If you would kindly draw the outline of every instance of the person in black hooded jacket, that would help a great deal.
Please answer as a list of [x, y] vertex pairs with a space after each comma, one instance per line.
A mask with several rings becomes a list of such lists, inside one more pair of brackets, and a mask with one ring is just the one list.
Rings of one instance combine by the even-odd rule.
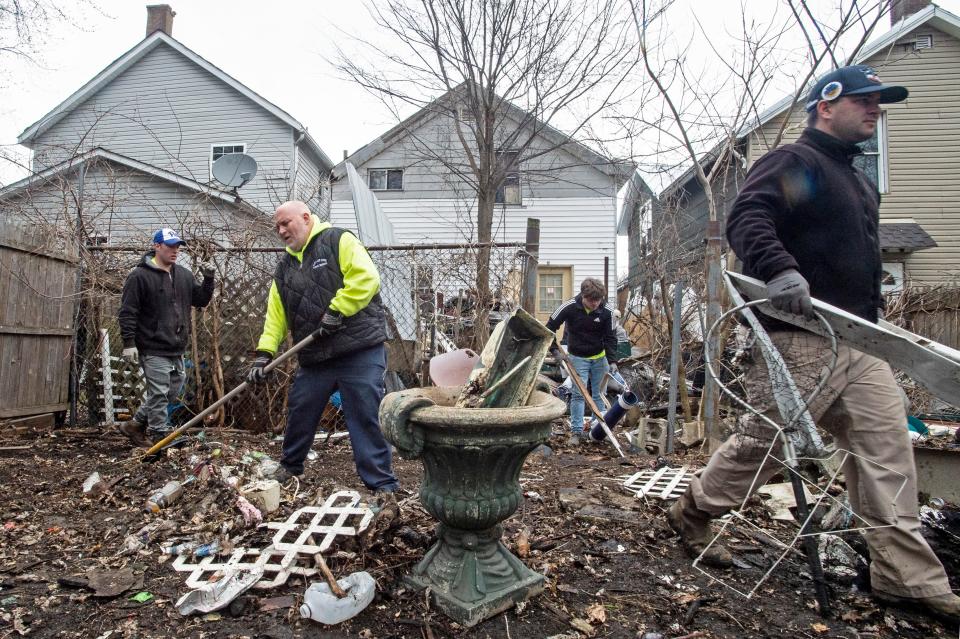
[[124, 285], [119, 316], [124, 360], [142, 366], [146, 388], [143, 402], [131, 420], [122, 424], [119, 429], [137, 445], [146, 446], [164, 436], [170, 429], [167, 420], [167, 405], [176, 401], [185, 378], [183, 358], [190, 334], [190, 307], [204, 308], [211, 300], [214, 289], [214, 272], [211, 265], [200, 264], [204, 280], [198, 285], [191, 270], [176, 264], [180, 246], [185, 243], [172, 229], [162, 228], [153, 237], [154, 247], [128, 275]]

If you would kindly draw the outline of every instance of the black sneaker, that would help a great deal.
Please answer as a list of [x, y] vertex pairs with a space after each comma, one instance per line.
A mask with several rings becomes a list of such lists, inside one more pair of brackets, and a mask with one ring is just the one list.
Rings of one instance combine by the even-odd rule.
[[274, 473], [271, 478], [278, 482], [282, 486], [284, 486], [297, 476], [281, 464]]

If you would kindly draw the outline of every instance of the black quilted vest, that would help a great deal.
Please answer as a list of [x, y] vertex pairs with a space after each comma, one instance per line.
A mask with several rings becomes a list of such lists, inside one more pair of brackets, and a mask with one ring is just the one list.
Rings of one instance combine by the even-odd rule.
[[[297, 343], [319, 328], [321, 319], [338, 289], [343, 288], [343, 277], [339, 264], [339, 241], [345, 230], [333, 227], [321, 232], [308, 241], [300, 262], [288, 253], [283, 256], [277, 266], [274, 277], [293, 339]], [[378, 292], [364, 309], [350, 317], [344, 317], [342, 329], [332, 336], [320, 338], [299, 352], [298, 356], [301, 366], [312, 366], [334, 357], [354, 352], [383, 343], [387, 339], [385, 313]]]

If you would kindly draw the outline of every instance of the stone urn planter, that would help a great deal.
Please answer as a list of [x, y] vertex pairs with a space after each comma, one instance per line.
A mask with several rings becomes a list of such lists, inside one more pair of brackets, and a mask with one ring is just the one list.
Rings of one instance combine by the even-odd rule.
[[528, 568], [501, 543], [501, 523], [515, 512], [522, 498], [519, 475], [526, 456], [551, 436], [551, 422], [565, 413], [565, 403], [551, 395], [534, 391], [527, 405], [513, 408], [455, 408], [458, 388], [420, 388], [389, 394], [380, 406], [380, 420], [386, 437], [404, 457], [423, 460], [424, 471], [419, 498], [428, 512], [440, 522], [437, 531], [438, 541], [404, 581], [419, 589], [430, 587], [437, 607], [460, 624], [470, 627], [542, 591], [544, 577]]

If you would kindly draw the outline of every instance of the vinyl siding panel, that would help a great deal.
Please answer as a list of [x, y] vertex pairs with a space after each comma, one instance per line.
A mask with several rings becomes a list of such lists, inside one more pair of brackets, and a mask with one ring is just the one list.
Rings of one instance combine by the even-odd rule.
[[85, 228], [89, 236], [104, 236], [113, 244], [149, 247], [154, 232], [161, 227], [171, 227], [187, 237], [196, 236], [217, 240], [228, 245], [235, 233], [251, 223], [252, 218], [229, 203], [196, 192], [153, 176], [105, 161], [88, 163], [81, 194], [79, 172], [73, 171], [33, 185], [28, 191], [0, 202], [0, 216], [22, 219], [36, 225], [62, 229], [71, 229], [76, 227], [77, 201], [81, 201]]
[[[498, 207], [494, 223], [494, 242], [521, 242], [525, 241], [526, 219], [530, 217], [541, 219], [540, 265], [573, 266], [574, 285], [585, 277], [603, 278], [605, 257], [609, 257], [611, 281], [615, 276], [615, 200], [611, 197], [589, 198], [540, 198], [527, 200], [523, 207]], [[455, 199], [413, 200], [409, 199], [381, 200], [382, 209], [392, 222], [397, 241], [404, 244], [461, 243], [475, 241], [475, 207], [464, 205], [463, 201]], [[330, 219], [335, 225], [356, 230], [352, 200], [333, 200]]]
[[[398, 199], [419, 199], [474, 198], [474, 191], [470, 185], [459, 178], [456, 173], [472, 173], [450, 119], [437, 114], [357, 168], [364, 178], [370, 168], [400, 168], [404, 170], [402, 191], [378, 191], [376, 196], [383, 201]], [[522, 198], [608, 197], [613, 193], [614, 183], [612, 178], [561, 148], [553, 149], [546, 139], [536, 139], [523, 157], [538, 154], [538, 157], [521, 161], [521, 178]], [[334, 201], [349, 198], [349, 189], [346, 184], [334, 184], [333, 197]]]
[[[919, 28], [888, 49], [872, 57], [868, 62], [877, 69], [885, 83], [902, 84], [910, 89], [910, 96], [906, 102], [887, 106], [888, 192], [882, 197], [881, 218], [914, 218], [938, 243], [937, 247], [909, 254], [906, 260], [907, 285], [931, 285], [960, 280], [960, 144], [960, 41], [927, 25]], [[910, 41], [918, 34], [933, 34], [934, 48], [915, 51]]]
[[165, 44], [161, 43], [39, 137], [35, 144], [34, 169], [40, 170], [91, 148], [99, 146], [205, 183], [211, 179], [209, 165], [212, 144], [246, 144], [246, 152], [258, 160], [258, 175], [241, 190], [241, 197], [267, 212], [289, 197], [293, 154], [293, 132], [290, 127]]
[[330, 205], [328, 176], [324, 175], [319, 163], [313, 156], [301, 146], [297, 148], [297, 167], [294, 179], [294, 192], [291, 198], [304, 201], [313, 212], [319, 215], [323, 220], [328, 218]]

